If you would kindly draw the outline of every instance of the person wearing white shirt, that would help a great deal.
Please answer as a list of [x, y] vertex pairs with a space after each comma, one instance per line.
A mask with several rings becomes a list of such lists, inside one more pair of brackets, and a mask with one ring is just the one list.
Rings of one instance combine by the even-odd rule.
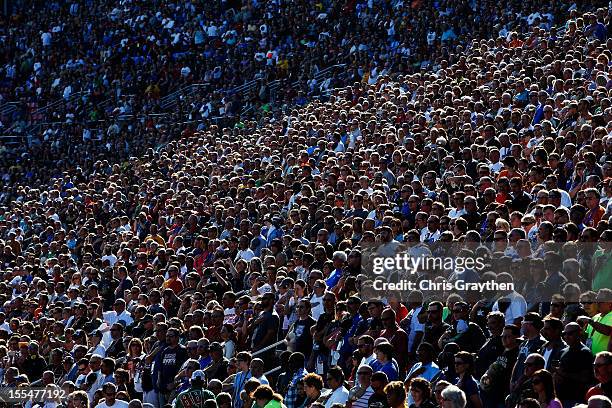
[[440, 221], [439, 217], [435, 215], [430, 215], [427, 222], [427, 227], [421, 232], [421, 236], [420, 238], [421, 242], [426, 243], [432, 243], [436, 241], [440, 238], [441, 232], [439, 229]]
[[365, 355], [360, 362], [359, 369], [363, 366], [370, 366], [370, 364], [376, 360], [376, 354], [373, 352], [374, 342], [371, 336], [365, 335], [359, 337], [357, 344], [360, 353], [364, 353]]
[[254, 358], [250, 364], [250, 370], [252, 378], [259, 380], [260, 384], [265, 385], [269, 385], [269, 381], [264, 374], [264, 363], [262, 359], [258, 358]]
[[243, 235], [239, 239], [239, 250], [234, 261], [235, 262], [242, 259], [248, 262], [255, 257], [254, 251], [249, 248], [249, 238]]
[[98, 404], [95, 408], [126, 408], [129, 406], [128, 402], [121, 400], [116, 400], [117, 389], [116, 385], [112, 383], [107, 383], [102, 387], [104, 397], [104, 401]]
[[[90, 357], [89, 367], [91, 371], [86, 373], [80, 374], [75, 383], [78, 388], [85, 387], [86, 391], [88, 394], [91, 400], [93, 400], [93, 397], [96, 391], [101, 388], [104, 382], [104, 376], [101, 372], [101, 368], [102, 362], [103, 357], [99, 355], [95, 354]], [[91, 381], [88, 381], [93, 374], [95, 376], [95, 380]]]
[[[505, 311], [505, 324], [517, 324], [518, 320], [522, 318], [527, 313], [527, 304], [523, 296], [518, 293], [514, 290], [508, 290], [501, 293], [502, 296], [495, 302], [492, 308], [492, 311], [500, 311], [499, 300], [503, 299], [510, 304]], [[513, 278], [509, 273], [503, 272], [498, 275], [497, 280], [498, 283], [513, 284]]]
[[332, 391], [325, 404], [325, 408], [331, 408], [332, 405], [337, 404], [345, 405], [348, 400], [349, 395], [349, 391], [343, 386], [344, 380], [344, 374], [341, 368], [336, 366], [329, 369], [327, 376], [327, 382]]
[[[101, 313], [101, 316], [104, 322], [99, 329], [104, 333], [102, 343], [103, 347], [108, 347], [112, 342], [112, 338], [110, 334], [109, 328], [114, 324], [121, 321], [124, 322], [124, 327], [130, 326], [133, 322], [131, 315], [126, 309], [126, 302], [122, 299], [117, 299], [113, 306], [115, 310]], [[102, 306], [99, 306], [98, 310], [102, 311]]]
[[326, 283], [322, 280], [317, 280], [314, 285], [314, 292], [311, 296], [310, 300], [311, 306], [311, 314], [314, 320], [318, 320], [320, 316], [324, 311], [323, 298], [325, 294], [326, 288]]
[[[430, 381], [437, 376], [440, 370], [436, 363], [432, 361], [435, 356], [435, 351], [432, 345], [424, 342], [420, 345], [417, 353], [420, 361], [413, 365], [407, 376], [407, 381], [416, 378], [422, 378]], [[410, 393], [408, 396], [408, 404], [411, 405], [414, 401]]]

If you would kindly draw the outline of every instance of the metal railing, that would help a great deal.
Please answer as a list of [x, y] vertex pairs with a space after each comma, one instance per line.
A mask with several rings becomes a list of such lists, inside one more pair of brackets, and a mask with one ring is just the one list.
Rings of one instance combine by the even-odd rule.
[[0, 144], [7, 147], [13, 147], [21, 145], [25, 143], [26, 141], [26, 137], [22, 135], [0, 135]]
[[286, 342], [284, 339], [263, 348], [252, 353], [252, 357], [254, 357], [263, 353], [269, 350], [273, 349], [282, 344], [286, 344]]

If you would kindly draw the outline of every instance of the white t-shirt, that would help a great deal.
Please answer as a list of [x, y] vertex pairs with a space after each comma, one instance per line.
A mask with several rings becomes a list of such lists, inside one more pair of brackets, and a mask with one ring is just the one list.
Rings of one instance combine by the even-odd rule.
[[[514, 291], [509, 294], [502, 297], [504, 297], [511, 301], [509, 308], [505, 311], [505, 324], [513, 324], [514, 320], [525, 315], [527, 310], [527, 304], [523, 296]], [[498, 301], [496, 301], [492, 307], [492, 311], [499, 311]]]
[[107, 259], [109, 262], [112, 268], [117, 261], [117, 257], [113, 254], [109, 254], [111, 255], [104, 255], [102, 258], [102, 262], [106, 261]]
[[127, 408], [129, 404], [128, 403], [128, 402], [121, 400], [115, 400], [115, 403], [112, 405], [107, 405], [106, 402], [103, 402], [97, 405], [96, 408]]
[[330, 408], [333, 404], [338, 403], [344, 405], [348, 400], [349, 395], [349, 391], [343, 386], [343, 387], [338, 388], [332, 392], [331, 396], [328, 398], [325, 404], [325, 408]]
[[314, 294], [313, 294], [310, 300], [312, 306], [311, 310], [311, 314], [314, 320], [318, 320], [321, 314], [325, 313], [324, 312], [323, 300], [324, 294], [323, 294], [319, 297], [318, 297]]

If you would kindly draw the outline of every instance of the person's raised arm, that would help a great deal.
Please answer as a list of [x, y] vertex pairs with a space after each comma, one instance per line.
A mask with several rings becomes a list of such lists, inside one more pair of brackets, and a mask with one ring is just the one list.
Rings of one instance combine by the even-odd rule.
[[590, 317], [586, 316], [581, 316], [577, 318], [578, 322], [585, 322], [589, 324], [596, 331], [606, 336], [610, 336], [612, 333], [612, 327], [595, 321]]

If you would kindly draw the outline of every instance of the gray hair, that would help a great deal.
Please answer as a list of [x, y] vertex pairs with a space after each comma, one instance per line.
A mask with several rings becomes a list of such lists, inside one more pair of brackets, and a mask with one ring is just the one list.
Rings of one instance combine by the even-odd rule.
[[466, 395], [461, 389], [454, 385], [450, 385], [442, 390], [441, 395], [444, 400], [451, 402], [453, 408], [465, 408], [466, 404]]
[[347, 259], [347, 254], [343, 251], [335, 251], [333, 254], [332, 260], [333, 259], [339, 259], [346, 263]]

